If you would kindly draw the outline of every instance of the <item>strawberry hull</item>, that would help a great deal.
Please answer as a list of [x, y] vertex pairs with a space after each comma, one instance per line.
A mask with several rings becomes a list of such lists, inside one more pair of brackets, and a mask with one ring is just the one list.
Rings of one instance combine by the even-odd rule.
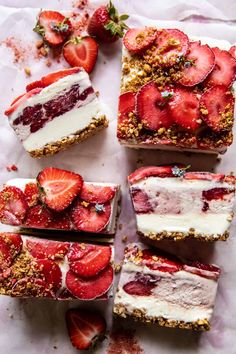
[[[0, 252], [4, 257], [8, 256], [7, 262], [1, 259], [0, 270], [1, 268], [0, 285], [0, 294], [15, 297], [29, 297], [48, 298], [56, 300], [63, 300], [80, 299], [88, 301], [92, 299], [101, 299], [106, 300], [112, 296], [113, 276], [113, 269], [111, 265], [113, 258], [113, 252], [111, 246], [103, 246], [103, 251], [106, 255], [110, 253], [110, 258], [106, 260], [105, 267], [97, 267], [98, 271], [95, 277], [90, 270], [94, 266], [92, 258], [89, 254], [82, 254], [78, 252], [77, 257], [81, 267], [81, 261], [84, 267], [83, 273], [83, 278], [81, 278], [74, 272], [68, 259], [68, 255], [73, 247], [74, 256], [76, 256], [75, 249], [86, 249], [92, 247], [94, 251], [98, 247], [101, 254], [101, 246], [90, 245], [83, 243], [63, 242], [41, 239], [18, 234], [0, 233]], [[21, 241], [21, 248], [18, 248], [17, 252], [10, 253], [13, 237]], [[103, 283], [104, 274], [108, 274], [106, 281], [105, 288]], [[100, 260], [94, 259], [95, 265]], [[66, 280], [70, 275], [70, 283]], [[83, 296], [78, 296], [81, 292]]]

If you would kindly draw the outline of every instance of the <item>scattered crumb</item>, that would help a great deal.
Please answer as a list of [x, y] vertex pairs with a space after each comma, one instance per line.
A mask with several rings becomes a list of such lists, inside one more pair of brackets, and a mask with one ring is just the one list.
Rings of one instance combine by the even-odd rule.
[[78, 1], [74, 1], [72, 5], [72, 6], [81, 10], [83, 10], [88, 4], [88, 0], [76, 0]]
[[118, 229], [121, 230], [122, 230], [123, 226], [123, 224], [121, 223], [118, 225]]
[[234, 172], [232, 171], [230, 171], [229, 175], [234, 176]]
[[216, 160], [218, 162], [222, 161], [221, 160], [221, 157], [217, 157]]
[[137, 159], [137, 164], [142, 164], [143, 162], [144, 161], [140, 158]]
[[4, 45], [12, 50], [14, 58], [13, 61], [16, 65], [17, 64], [25, 62], [31, 52], [31, 50], [28, 46], [27, 48], [20, 39], [13, 37], [9, 37], [4, 40], [0, 42], [0, 45]]
[[15, 165], [10, 165], [6, 166], [7, 171], [10, 172], [14, 171], [18, 171], [18, 167]]
[[122, 242], [125, 242], [123, 243], [127, 242], [128, 237], [126, 236], [128, 235], [124, 235], [122, 238]]
[[25, 67], [24, 69], [25, 73], [27, 76], [31, 76], [31, 71], [29, 67]]
[[14, 315], [13, 314], [9, 314], [9, 316], [12, 320], [14, 317]]
[[36, 43], [36, 47], [37, 49], [41, 48], [44, 44], [43, 40], [37, 40]]
[[46, 62], [46, 66], [50, 67], [52, 64], [51, 60], [49, 59], [47, 59]]
[[57, 349], [58, 347], [54, 345], [53, 348], [53, 349]]
[[120, 328], [112, 331], [110, 338], [107, 354], [128, 354], [126, 353], [133, 354], [144, 354], [143, 350], [140, 346], [136, 338], [135, 337], [135, 331], [130, 329], [124, 328]]
[[46, 57], [48, 55], [48, 51], [47, 47], [44, 46], [40, 48], [39, 51], [39, 55]]
[[95, 93], [98, 98], [99, 95], [99, 91], [96, 91]]
[[122, 268], [121, 263], [117, 264], [114, 264], [114, 269], [115, 273], [119, 273], [121, 270], [121, 266]]

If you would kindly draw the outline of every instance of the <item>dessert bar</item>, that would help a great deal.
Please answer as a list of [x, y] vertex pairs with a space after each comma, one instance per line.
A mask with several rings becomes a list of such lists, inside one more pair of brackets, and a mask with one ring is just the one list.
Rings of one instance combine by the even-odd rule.
[[40, 157], [54, 154], [70, 146], [71, 144], [81, 142], [87, 138], [108, 125], [106, 118], [102, 110], [100, 103], [92, 86], [88, 74], [81, 68], [73, 68], [51, 73], [28, 85], [24, 94], [15, 99], [5, 113], [8, 117], [11, 126], [21, 141], [26, 151], [33, 157]]
[[[178, 29], [162, 29], [150, 27], [129, 29], [123, 39], [121, 94], [119, 98], [119, 111], [117, 133], [120, 143], [128, 147], [176, 150], [183, 150], [212, 153], [224, 153], [233, 140], [234, 104], [235, 99], [232, 88], [236, 73], [236, 59], [229, 53], [230, 46], [229, 42], [218, 40], [210, 40], [210, 38], [192, 39]], [[207, 43], [214, 44], [211, 48]]]
[[141, 244], [129, 244], [125, 251], [125, 256], [114, 304], [114, 313], [119, 316], [126, 318], [130, 317], [135, 320], [150, 323], [154, 323], [168, 327], [176, 327], [197, 330], [210, 330], [210, 319], [212, 315], [220, 270], [216, 265], [203, 264], [199, 262], [184, 262], [169, 256], [163, 255], [160, 251], [148, 248]]
[[5, 224], [27, 228], [42, 229], [63, 230], [67, 231], [72, 230], [93, 233], [115, 234], [118, 209], [118, 204], [120, 196], [120, 186], [112, 183], [104, 183], [84, 182], [82, 177], [78, 174], [70, 171], [49, 167], [41, 171], [36, 179], [30, 179], [18, 178], [8, 181], [0, 193], [0, 221]]
[[94, 245], [82, 243], [61, 242], [31, 237], [13, 233], [0, 233], [0, 252], [1, 256], [0, 265], [1, 272], [0, 281], [0, 294], [16, 297], [35, 297], [62, 300], [78, 299], [82, 300], [107, 299], [111, 294], [111, 289], [113, 282], [113, 269], [111, 264], [113, 257], [113, 253], [112, 248], [108, 246]]
[[160, 240], [164, 239], [181, 240], [187, 238], [195, 238], [202, 241], [226, 240], [229, 235], [229, 230], [233, 216], [233, 209], [235, 197], [235, 177], [205, 172], [186, 172], [186, 168], [183, 165], [171, 166], [149, 166], [138, 169], [128, 177], [131, 196], [136, 217], [138, 234], [153, 240]]

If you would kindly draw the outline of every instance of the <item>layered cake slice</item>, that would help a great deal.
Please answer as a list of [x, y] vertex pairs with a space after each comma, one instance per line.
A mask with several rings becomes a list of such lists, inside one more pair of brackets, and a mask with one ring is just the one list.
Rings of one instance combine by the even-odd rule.
[[118, 204], [120, 197], [120, 185], [109, 183], [102, 183], [84, 182], [82, 177], [76, 173], [51, 167], [41, 170], [36, 179], [23, 179], [20, 178], [9, 180], [0, 193], [0, 221], [5, 224], [27, 228], [61, 230], [70, 230], [93, 233], [106, 234], [115, 234], [118, 209]]
[[210, 330], [210, 320], [212, 315], [220, 270], [217, 266], [195, 262], [183, 262], [168, 256], [164, 255], [157, 250], [151, 249], [141, 244], [129, 244], [125, 251], [125, 257], [114, 303], [114, 313], [119, 316], [149, 323], [154, 323], [168, 327], [176, 327], [197, 330]]
[[[234, 119], [234, 95], [232, 89], [236, 73], [236, 60], [230, 51], [230, 44], [225, 41], [210, 40], [210, 38], [192, 39], [178, 29], [162, 29], [150, 27], [129, 29], [123, 39], [121, 91], [119, 99], [119, 109], [117, 135], [120, 143], [128, 147], [176, 150], [188, 150], [197, 152], [218, 153], [223, 153], [232, 142], [233, 138], [232, 130]], [[207, 43], [214, 44], [211, 48]]]
[[81, 68], [73, 68], [51, 73], [40, 80], [29, 84], [26, 88], [27, 92], [15, 99], [5, 113], [8, 117], [11, 126], [23, 144], [26, 151], [33, 157], [40, 157], [57, 153], [57, 152], [70, 146], [71, 144], [80, 142], [107, 126], [107, 121], [95, 92], [91, 84], [88, 74]]
[[94, 245], [82, 243], [61, 242], [31, 237], [13, 233], [0, 233], [0, 294], [16, 297], [31, 297], [48, 298], [58, 300], [63, 300], [78, 299], [82, 300], [107, 299], [111, 295], [111, 290], [113, 282], [113, 270], [112, 266], [113, 254], [113, 249], [109, 246]]
[[187, 238], [195, 238], [202, 241], [226, 240], [229, 235], [229, 230], [231, 222], [233, 218], [233, 209], [235, 197], [235, 177], [205, 172], [186, 172], [186, 167], [182, 166], [169, 165], [171, 166], [153, 166], [143, 167], [138, 169], [128, 177], [131, 196], [136, 217], [138, 234], [153, 240], [160, 240], [164, 239], [181, 240]]

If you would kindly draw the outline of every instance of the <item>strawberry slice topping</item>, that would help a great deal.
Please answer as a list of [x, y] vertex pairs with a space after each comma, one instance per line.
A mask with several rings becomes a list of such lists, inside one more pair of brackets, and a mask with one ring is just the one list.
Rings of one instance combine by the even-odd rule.
[[146, 265], [149, 268], [153, 270], [157, 270], [159, 271], [173, 273], [178, 271], [182, 269], [182, 264], [176, 261], [171, 260], [164, 257], [158, 254], [154, 251], [150, 249], [144, 249], [142, 252], [142, 259], [143, 259], [142, 263]]
[[25, 185], [24, 193], [26, 201], [29, 207], [33, 207], [33, 206], [37, 205], [37, 204], [39, 197], [39, 193], [38, 188], [36, 183], [34, 183], [30, 182]]
[[1, 236], [0, 241], [0, 272], [2, 272], [8, 268], [11, 265], [12, 261], [12, 257], [9, 245], [5, 242], [5, 241]]
[[89, 37], [74, 37], [65, 44], [63, 48], [63, 55], [65, 59], [69, 64], [70, 66], [75, 67], [79, 66], [84, 68], [84, 70], [88, 73], [92, 72], [97, 60], [98, 50], [98, 44], [93, 38]]
[[73, 67], [75, 68], [71, 68], [58, 71], [54, 72], [42, 77], [41, 80], [43, 87], [46, 87], [69, 75], [72, 75], [77, 73], [81, 71], [82, 69], [78, 67]]
[[29, 208], [27, 212], [26, 218], [24, 224], [24, 226], [35, 228], [47, 228], [51, 222], [52, 220], [52, 216], [51, 211], [46, 208], [45, 206], [41, 205], [36, 205], [36, 206]]
[[21, 95], [13, 101], [11, 105], [4, 113], [6, 116], [10, 116], [17, 108], [31, 97], [35, 95], [40, 93], [42, 89], [43, 88], [36, 88], [32, 90]]
[[67, 253], [69, 249], [70, 243], [68, 242], [64, 242], [45, 240], [33, 240], [27, 239], [26, 242], [26, 247], [29, 252], [34, 258], [39, 259], [45, 259], [60, 260], [64, 259], [64, 257]]
[[99, 313], [82, 309], [69, 309], [66, 314], [66, 320], [68, 332], [72, 345], [76, 348], [80, 350], [85, 350], [91, 348], [89, 347], [94, 347], [98, 340], [102, 340], [105, 338], [106, 326], [106, 322], [104, 318]]
[[217, 267], [217, 266], [209, 264], [205, 264], [201, 263], [198, 261], [192, 261], [194, 262], [189, 262], [189, 263], [183, 266], [183, 269], [188, 272], [201, 276], [206, 278], [211, 279], [217, 280], [219, 278], [220, 274], [220, 268]]
[[142, 281], [138, 280], [134, 280], [127, 283], [123, 286], [123, 290], [130, 295], [143, 296], [148, 296], [152, 294], [152, 290], [154, 289], [156, 285], [151, 283], [145, 283]]
[[34, 29], [34, 31], [41, 35], [48, 44], [52, 46], [57, 46], [63, 43], [72, 31], [72, 26], [70, 20], [57, 11], [41, 11], [38, 18], [38, 21]]
[[53, 298], [54, 296], [53, 292], [48, 288], [47, 283], [43, 280], [39, 278], [26, 277], [17, 281], [14, 285], [12, 289], [11, 295], [15, 297], [44, 297]]
[[118, 123], [120, 124], [129, 119], [128, 115], [129, 113], [134, 111], [135, 109], [135, 99], [136, 93], [134, 92], [125, 92], [125, 93], [119, 96], [119, 102], [118, 113], [119, 111], [118, 119]]
[[217, 48], [212, 48], [212, 50], [215, 56], [215, 65], [213, 70], [209, 76], [207, 77], [206, 82], [205, 82], [207, 86], [222, 85], [226, 86], [227, 87], [231, 85], [235, 78], [236, 74], [236, 61], [228, 51], [224, 50], [220, 50], [220, 49], [216, 47]]
[[71, 204], [74, 199], [79, 193], [82, 187], [83, 183], [82, 177], [78, 174], [72, 172], [59, 169], [51, 167], [46, 168], [40, 172], [37, 178], [40, 188], [40, 195], [42, 202], [52, 209], [56, 211], [61, 211], [67, 208]]
[[85, 201], [89, 203], [97, 203], [102, 204], [107, 202], [113, 199], [115, 195], [115, 191], [116, 191], [114, 187], [102, 186], [84, 183], [80, 194], [80, 198]]
[[111, 258], [111, 249], [110, 247], [90, 245], [75, 243], [71, 246], [68, 256], [70, 270], [81, 277], [85, 278], [88, 277], [92, 277], [96, 275], [101, 271], [108, 266]]
[[170, 117], [168, 112], [167, 105], [169, 99], [172, 94], [166, 96], [164, 91], [164, 93], [159, 91], [157, 86], [153, 80], [140, 88], [136, 96], [136, 112], [138, 117], [142, 123], [145, 128], [152, 131], [157, 130], [162, 127], [166, 128], [166, 129], [170, 127], [173, 123]]
[[171, 177], [176, 177], [173, 173], [173, 167], [175, 166], [180, 168], [180, 169], [184, 167], [184, 165], [178, 164], [174, 165], [158, 166], [148, 166], [142, 167], [138, 169], [128, 176], [128, 180], [130, 184], [133, 184], [141, 180], [151, 176], [162, 177], [160, 178]]
[[72, 209], [71, 213], [71, 217], [76, 229], [87, 232], [99, 232], [105, 229], [105, 228], [109, 222], [111, 213], [111, 207], [110, 203], [90, 205], [86, 206], [83, 206], [81, 200], [77, 200]]
[[190, 180], [190, 179], [199, 180], [203, 180], [214, 181], [219, 182], [224, 180], [225, 176], [224, 174], [216, 174], [208, 172], [186, 172], [184, 176], [184, 178]]
[[155, 56], [155, 60], [162, 66], [167, 67], [172, 66], [179, 61], [180, 57], [185, 56], [188, 51], [189, 45], [189, 41], [188, 36], [181, 31], [177, 29], [164, 29], [158, 32], [156, 42], [155, 44], [157, 48], [153, 54]]
[[53, 290], [56, 291], [61, 287], [62, 281], [62, 275], [61, 270], [57, 263], [53, 262], [52, 260], [44, 259], [40, 259], [38, 260], [33, 260], [32, 265], [33, 269], [40, 273], [42, 275], [43, 279], [46, 283], [48, 288]]
[[17, 226], [21, 225], [25, 217], [28, 206], [27, 205], [24, 194], [19, 188], [12, 186], [6, 186], [0, 193], [0, 221], [5, 224], [14, 225], [12, 226]]
[[12, 258], [14, 258], [20, 253], [22, 249], [23, 243], [21, 236], [18, 234], [10, 233], [6, 232], [8, 233], [0, 233], [0, 239], [4, 239], [4, 240], [10, 249], [10, 253]]
[[69, 291], [77, 298], [83, 300], [92, 300], [105, 294], [110, 288], [112, 284], [113, 280], [113, 269], [111, 265], [109, 265], [95, 276], [87, 279], [81, 278], [77, 275], [71, 271], [68, 271], [66, 275], [66, 285]]
[[217, 85], [219, 86], [214, 86], [203, 93], [200, 100], [200, 104], [202, 116], [202, 118], [209, 127], [216, 132], [224, 130], [229, 130], [233, 127], [234, 101], [234, 97], [231, 91], [227, 87], [222, 85]]
[[229, 51], [229, 53], [234, 57], [232, 58], [236, 59], [236, 46], [232, 46]]
[[58, 213], [54, 212], [53, 214], [52, 212], [52, 219], [48, 227], [48, 228], [52, 229], [65, 230], [71, 230], [73, 229], [69, 214], [70, 213], [64, 212]]
[[43, 80], [38, 80], [33, 82], [32, 82], [27, 85], [26, 87], [26, 91], [28, 92], [36, 88], [42, 88], [44, 87], [42, 81]]
[[145, 27], [144, 29], [142, 28], [137, 28], [129, 29], [126, 33], [123, 39], [123, 42], [125, 46], [128, 50], [134, 54], [139, 54], [148, 49], [155, 41], [157, 32], [155, 28], [149, 27]]
[[185, 89], [178, 88], [174, 90], [174, 94], [169, 103], [169, 111], [171, 115], [172, 119], [175, 123], [188, 130], [194, 131], [199, 128], [201, 122], [200, 115], [199, 105], [199, 101], [196, 95], [192, 91]]
[[190, 42], [189, 47], [189, 52], [187, 56], [182, 70], [182, 74], [181, 78], [178, 82], [184, 86], [188, 86], [190, 87], [200, 83], [208, 76], [213, 69], [215, 65], [215, 57], [214, 53], [208, 45], [201, 45], [199, 40], [198, 42]]
[[149, 201], [148, 195], [145, 192], [138, 188], [132, 188], [131, 191], [132, 200], [135, 212], [137, 213], [135, 214], [140, 214], [138, 213], [144, 214], [153, 212], [153, 209]]

